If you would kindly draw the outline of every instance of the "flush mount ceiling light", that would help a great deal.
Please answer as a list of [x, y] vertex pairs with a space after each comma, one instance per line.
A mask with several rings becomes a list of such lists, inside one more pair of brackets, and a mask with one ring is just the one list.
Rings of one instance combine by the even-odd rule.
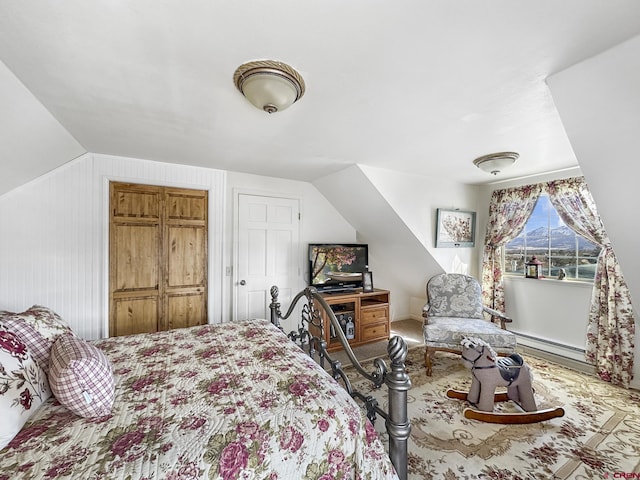
[[269, 60], [261, 60], [246, 63], [238, 67], [234, 74], [234, 83], [240, 91], [253, 105], [269, 114], [284, 110], [302, 97], [305, 91], [305, 84], [301, 75], [294, 69], [288, 65], [281, 62]]
[[510, 166], [519, 158], [519, 154], [515, 152], [499, 152], [482, 156], [474, 160], [473, 163], [480, 169], [490, 174], [496, 175], [506, 168]]

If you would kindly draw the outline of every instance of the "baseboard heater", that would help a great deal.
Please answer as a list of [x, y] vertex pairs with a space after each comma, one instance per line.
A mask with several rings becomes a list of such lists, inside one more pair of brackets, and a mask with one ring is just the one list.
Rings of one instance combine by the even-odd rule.
[[585, 361], [585, 349], [567, 345], [554, 341], [516, 332], [514, 332], [518, 338], [518, 349], [525, 354], [529, 353], [540, 358], [555, 362], [563, 366], [587, 373], [595, 373], [594, 367]]

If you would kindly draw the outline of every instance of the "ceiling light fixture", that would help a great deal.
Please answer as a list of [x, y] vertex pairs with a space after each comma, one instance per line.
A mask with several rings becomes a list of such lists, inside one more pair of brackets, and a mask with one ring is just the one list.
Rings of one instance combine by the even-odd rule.
[[515, 152], [499, 152], [486, 155], [476, 158], [473, 162], [475, 166], [484, 171], [491, 174], [496, 175], [506, 168], [510, 166], [519, 158], [519, 154]]
[[269, 60], [261, 60], [246, 63], [238, 67], [233, 75], [234, 83], [243, 95], [256, 107], [270, 114], [286, 109], [304, 95], [305, 89], [305, 83], [301, 75], [294, 69], [288, 65], [281, 62]]

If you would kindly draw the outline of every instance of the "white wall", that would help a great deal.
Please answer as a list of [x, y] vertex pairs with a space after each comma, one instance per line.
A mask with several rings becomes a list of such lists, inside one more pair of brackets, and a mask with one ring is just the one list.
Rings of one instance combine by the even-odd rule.
[[356, 165], [315, 180], [314, 184], [356, 230], [358, 241], [369, 244], [369, 266], [373, 273], [374, 287], [391, 290], [390, 315], [392, 321], [412, 317], [419, 318], [421, 306], [417, 309], [412, 297], [423, 296], [427, 279], [443, 270], [430, 254], [422, 243], [407, 226], [402, 219], [368, 177], [361, 166]]
[[308, 183], [143, 160], [93, 154], [86, 155], [0, 197], [0, 309], [22, 311], [34, 304], [46, 305], [61, 315], [81, 337], [91, 339], [106, 336], [108, 332], [108, 186], [110, 180], [209, 190], [209, 322], [231, 321], [231, 276], [225, 276], [226, 266], [232, 266], [233, 242], [233, 196], [240, 191], [300, 198], [302, 216], [300, 262], [301, 266], [300, 287], [306, 285], [308, 267], [304, 259], [306, 244], [310, 242], [355, 241], [355, 231], [314, 186]]
[[95, 209], [100, 200], [100, 190], [94, 191], [92, 156], [86, 155], [81, 158], [0, 197], [0, 309], [12, 311], [23, 311], [34, 304], [46, 305], [70, 321], [88, 337], [99, 337], [103, 334], [100, 306], [102, 299], [102, 285], [100, 276], [92, 273], [101, 271], [103, 262], [102, 255], [101, 223]]
[[[370, 244], [370, 266], [374, 274], [374, 286], [391, 290], [391, 319], [421, 318], [421, 309], [425, 302], [424, 290], [427, 279], [434, 274], [449, 271], [457, 258], [471, 269], [476, 265], [474, 249], [440, 249], [436, 251], [446, 268], [440, 267], [430, 254], [434, 249], [435, 208], [440, 207], [454, 207], [473, 210], [477, 202], [478, 188], [457, 184], [448, 184], [431, 179], [421, 179], [380, 169], [358, 166], [352, 166], [340, 172], [317, 179], [313, 184], [232, 172], [227, 173], [227, 202], [230, 206], [239, 192], [300, 198], [302, 207], [301, 258], [302, 272], [300, 287], [306, 285], [308, 274], [308, 263], [306, 259], [306, 244], [313, 242], [364, 242]], [[233, 260], [232, 214], [228, 216], [226, 244], [232, 248], [227, 249], [226, 266], [232, 266]], [[233, 281], [229, 277], [225, 284], [231, 296], [235, 295]]]
[[[448, 181], [366, 166], [361, 166], [362, 170], [393, 209], [434, 258], [442, 267], [445, 272], [465, 273], [477, 277], [478, 248], [435, 248], [435, 240], [437, 213], [438, 208], [476, 211], [476, 223], [479, 223], [478, 217], [486, 217], [486, 211], [477, 211], [480, 204], [481, 187]], [[483, 243], [485, 231], [476, 228], [475, 236], [476, 246]]]
[[[392, 290], [392, 320], [409, 317], [420, 319], [421, 311], [425, 301], [424, 284], [430, 276], [445, 271], [451, 272], [455, 257], [469, 265], [469, 272], [478, 278], [481, 270], [482, 253], [491, 193], [495, 189], [581, 175], [580, 169], [576, 168], [560, 172], [479, 187], [446, 182], [369, 167], [358, 166], [318, 179], [315, 183], [355, 226], [359, 235], [367, 238], [374, 251], [382, 260], [377, 266], [373, 264], [374, 276], [384, 282], [379, 286]], [[538, 348], [584, 362], [585, 338], [592, 284], [550, 279], [536, 280], [517, 277], [505, 279], [507, 314], [515, 320], [509, 329], [520, 334], [518, 341], [522, 344]], [[434, 248], [436, 208], [458, 208], [477, 212], [476, 248]], [[393, 277], [397, 272], [387, 272], [398, 266], [401, 274], [416, 284], [409, 286]], [[429, 264], [424, 256], [437, 260], [440, 268]], [[341, 194], [348, 186], [352, 189], [351, 195]], [[418, 248], [415, 244], [417, 239], [421, 243]], [[359, 202], [352, 201], [355, 195]]]
[[[504, 286], [506, 314], [513, 318], [513, 322], [508, 328], [514, 332], [525, 334], [517, 339], [519, 343], [568, 357], [580, 361], [584, 361], [584, 351], [586, 343], [586, 332], [592, 287], [590, 283], [551, 279], [533, 279], [505, 276]], [[484, 192], [482, 209], [487, 212], [493, 190], [543, 182], [558, 179], [582, 176], [582, 171], [576, 167], [553, 173], [506, 181], [499, 181], [482, 187]], [[487, 216], [484, 216], [482, 229], [486, 229]]]
[[603, 53], [550, 77], [548, 82], [564, 125], [606, 228], [617, 256], [623, 268], [624, 275], [634, 297], [640, 298], [640, 259], [637, 248], [637, 234], [629, 219], [636, 214], [638, 183], [634, 165], [638, 162], [640, 147], [640, 35]]
[[216, 170], [108, 156], [88, 154], [0, 197], [0, 308], [12, 311], [22, 311], [34, 304], [46, 305], [61, 315], [81, 337], [90, 339], [104, 337], [108, 332], [108, 187], [110, 180], [204, 189], [209, 190], [209, 263], [209, 321], [219, 321], [222, 309], [221, 284], [222, 240], [215, 234], [223, 229], [225, 172]]
[[[479, 279], [482, 266], [482, 254], [491, 194], [496, 189], [582, 175], [579, 168], [516, 180], [495, 182], [489, 185], [479, 186], [464, 185], [368, 167], [360, 167], [380, 193], [415, 236], [424, 244], [424, 248], [438, 261], [444, 271], [451, 272], [456, 258], [468, 264], [470, 274]], [[518, 341], [524, 345], [528, 345], [578, 360], [583, 362], [590, 297], [592, 288], [590, 284], [550, 279], [538, 280], [511, 277], [505, 279], [506, 313], [515, 320], [508, 329], [520, 334]], [[476, 247], [471, 249], [453, 248], [434, 248], [436, 208], [458, 208], [477, 212], [476, 235]], [[408, 298], [413, 317], [420, 318], [420, 311], [425, 299], [422, 295]], [[402, 229], [398, 229], [397, 241], [408, 243], [400, 234]], [[412, 249], [405, 247], [408, 254]]]
[[513, 318], [513, 322], [507, 329], [519, 334], [517, 343], [530, 346], [584, 362], [584, 353], [589, 309], [592, 287], [590, 283], [551, 279], [535, 279], [508, 276], [504, 280], [506, 313]]
[[[482, 190], [478, 187], [429, 177], [413, 175], [364, 165], [359, 167], [380, 194], [432, 258], [439, 264], [441, 270], [429, 269], [422, 271], [419, 284], [407, 292], [397, 291], [403, 287], [396, 282], [392, 297], [406, 303], [397, 309], [400, 317], [422, 320], [422, 309], [426, 301], [426, 281], [433, 275], [444, 272], [466, 273], [478, 278], [478, 256], [481, 251], [477, 246], [482, 244], [485, 230], [478, 228], [487, 212], [479, 209]], [[435, 239], [438, 208], [457, 209], [476, 212], [475, 248], [435, 248]], [[412, 255], [412, 249], [404, 248], [405, 255]], [[401, 232], [399, 228], [397, 242], [402, 242]]]
[[[233, 211], [233, 206], [237, 204], [238, 194], [251, 194], [299, 199], [301, 216], [298, 291], [302, 289], [308, 284], [309, 268], [307, 253], [309, 243], [356, 243], [356, 231], [313, 185], [306, 182], [234, 172], [227, 172], [227, 219], [225, 225], [225, 256], [224, 261], [225, 267], [233, 267], [235, 251], [235, 230], [234, 220], [237, 212]], [[227, 275], [224, 284], [224, 297], [230, 299], [224, 318], [232, 318], [232, 302], [237, 293], [232, 275]], [[282, 323], [286, 331], [293, 330], [297, 323]], [[280, 298], [283, 308], [288, 308], [288, 297]]]
[[595, 201], [634, 300], [636, 331], [635, 343], [636, 347], [633, 387], [640, 388], [640, 328], [638, 324], [638, 300], [640, 296], [640, 257], [637, 250], [637, 230], [634, 226], [636, 217], [638, 182], [635, 172], [640, 144], [640, 35], [603, 53], [571, 67], [550, 77], [548, 83], [565, 128]]
[[86, 151], [42, 104], [8, 68], [0, 60], [0, 104], [2, 108], [0, 118], [0, 130], [2, 137], [0, 144], [0, 159], [2, 159], [2, 172], [6, 173], [0, 176], [0, 195], [34, 179], [34, 172], [46, 172], [61, 166], [69, 160], [83, 155]]

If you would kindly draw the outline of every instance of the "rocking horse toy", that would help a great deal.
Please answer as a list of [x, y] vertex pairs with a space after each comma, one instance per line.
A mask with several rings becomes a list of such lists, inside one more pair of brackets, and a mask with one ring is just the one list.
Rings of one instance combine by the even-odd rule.
[[[472, 404], [475, 408], [466, 408], [463, 412], [465, 418], [474, 419], [490, 423], [511, 424], [522, 424], [539, 422], [563, 416], [565, 412], [561, 407], [541, 410], [537, 409], [532, 386], [532, 376], [529, 367], [520, 355], [512, 354], [508, 357], [498, 357], [489, 344], [481, 339], [472, 337], [466, 337], [461, 341], [463, 364], [472, 371], [472, 384], [468, 393], [451, 389], [447, 391], [447, 397], [465, 400]], [[524, 412], [493, 412], [494, 402], [512, 400]], [[503, 393], [495, 393], [497, 386], [506, 387], [507, 391]]]

